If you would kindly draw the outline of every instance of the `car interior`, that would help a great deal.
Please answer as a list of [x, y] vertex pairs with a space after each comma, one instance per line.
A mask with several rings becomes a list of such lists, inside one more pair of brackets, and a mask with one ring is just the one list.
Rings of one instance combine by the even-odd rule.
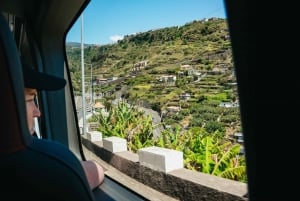
[[26, 123], [24, 97], [24, 88], [22, 74], [22, 69], [19, 54], [7, 22], [3, 15], [0, 16], [1, 32], [0, 60], [1, 66], [1, 75], [5, 75], [1, 81], [1, 91], [5, 94], [2, 100], [1, 115], [1, 119], [3, 119], [4, 129], [1, 135], [1, 147], [0, 151], [1, 155], [1, 181], [8, 185], [4, 185], [1, 189], [1, 195], [7, 200], [17, 200], [21, 198], [27, 200], [93, 200], [93, 196], [88, 184], [82, 167], [76, 156], [68, 149], [64, 146], [53, 141], [36, 139], [30, 135]]
[[[108, 194], [100, 189], [94, 193], [90, 190], [82, 168], [79, 160], [85, 160], [82, 148], [77, 116], [72, 91], [72, 85], [66, 60], [65, 45], [65, 39], [68, 32], [90, 1], [86, 0], [41, 1], [37, 0], [26, 1], [21, 0], [0, 0], [0, 86], [2, 94], [0, 101], [2, 131], [0, 135], [0, 177], [2, 182], [1, 195], [6, 200], [113, 200]], [[264, 197], [257, 193], [258, 189], [257, 167], [256, 162], [258, 135], [271, 131], [264, 128], [258, 130], [259, 125], [264, 125], [266, 118], [272, 120], [276, 118], [268, 115], [272, 105], [259, 104], [257, 101], [272, 100], [269, 93], [265, 93], [265, 82], [257, 72], [255, 52], [256, 48], [255, 27], [251, 24], [255, 13], [249, 11], [250, 5], [249, 1], [224, 0], [227, 14], [240, 100], [241, 115], [244, 137], [247, 166], [249, 200], [259, 200]], [[39, 106], [44, 114], [40, 124], [41, 135], [49, 140], [34, 139], [29, 133], [25, 117], [24, 86], [23, 82], [21, 58], [25, 58], [40, 71], [59, 76], [65, 77], [67, 84], [65, 90], [57, 92], [40, 92], [38, 96]], [[260, 185], [267, 185], [274, 187], [270, 182], [260, 178]], [[279, 197], [285, 191], [278, 191]], [[280, 188], [278, 184], [275, 189]], [[267, 165], [266, 161], [263, 165]]]

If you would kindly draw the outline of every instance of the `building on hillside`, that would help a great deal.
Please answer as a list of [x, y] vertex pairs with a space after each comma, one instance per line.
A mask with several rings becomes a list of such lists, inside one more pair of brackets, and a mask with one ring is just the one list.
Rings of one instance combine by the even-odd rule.
[[233, 102], [222, 102], [218, 105], [221, 107], [231, 108], [232, 107], [239, 107], [239, 104], [236, 102], [231, 103]]
[[176, 81], [176, 76], [174, 75], [162, 75], [164, 76], [160, 76], [159, 80], [160, 82], [167, 83], [169, 85], [174, 85]]
[[182, 93], [184, 94], [180, 94], [179, 96], [181, 100], [186, 100], [187, 101], [191, 98], [191, 94], [189, 93]]

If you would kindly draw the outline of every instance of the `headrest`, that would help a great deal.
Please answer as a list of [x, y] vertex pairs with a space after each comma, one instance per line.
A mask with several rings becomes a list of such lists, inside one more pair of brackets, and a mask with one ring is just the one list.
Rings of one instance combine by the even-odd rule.
[[[10, 30], [7, 22], [3, 15], [0, 12], [0, 82], [0, 90], [2, 94], [0, 101], [0, 116], [2, 126], [0, 136], [0, 154], [13, 152], [24, 149], [31, 142], [32, 138], [28, 130], [25, 115], [24, 89], [21, 64], [19, 54], [11, 31]], [[23, 116], [25, 118], [19, 118]]]

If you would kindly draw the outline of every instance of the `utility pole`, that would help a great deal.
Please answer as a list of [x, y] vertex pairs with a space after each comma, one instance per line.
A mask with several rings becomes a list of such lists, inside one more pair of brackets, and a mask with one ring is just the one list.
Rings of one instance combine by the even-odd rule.
[[82, 133], [83, 135], [86, 134], [86, 113], [85, 96], [85, 83], [84, 66], [84, 52], [83, 35], [83, 12], [81, 15], [81, 64], [82, 84], [82, 112], [83, 126]]
[[85, 65], [90, 65], [91, 66], [90, 69], [91, 67], [90, 71], [90, 75], [91, 73], [90, 78], [90, 83], [91, 89], [90, 87], [91, 91], [91, 96], [89, 97], [91, 97], [90, 101], [91, 99], [90, 104], [91, 102], [92, 111], [93, 113], [93, 106], [94, 102], [93, 95], [93, 76], [92, 72], [93, 68], [93, 64], [85, 63]]
[[94, 103], [93, 92], [94, 94], [93, 89], [93, 78], [92, 74], [93, 70], [93, 66], [91, 63], [91, 91], [92, 95], [91, 93], [92, 106], [91, 104], [92, 110], [92, 115], [93, 113], [93, 109], [94, 111], [93, 105], [94, 107]]

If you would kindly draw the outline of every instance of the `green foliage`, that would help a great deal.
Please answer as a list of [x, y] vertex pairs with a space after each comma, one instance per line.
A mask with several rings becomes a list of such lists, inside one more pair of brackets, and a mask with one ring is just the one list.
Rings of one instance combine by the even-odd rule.
[[216, 121], [212, 121], [210, 120], [204, 125], [206, 126], [204, 126], [206, 130], [210, 133], [213, 133], [217, 131], [223, 133], [225, 133], [225, 129], [223, 125], [220, 123]]
[[234, 180], [245, 182], [247, 181], [246, 177], [246, 173], [245, 158], [239, 155], [240, 149], [240, 144], [233, 144], [229, 141], [225, 142], [221, 141], [218, 135], [205, 136], [200, 133], [196, 135], [195, 134], [194, 139], [190, 145], [190, 149], [185, 151], [185, 166], [189, 169], [200, 171], [205, 173], [214, 175]]
[[245, 160], [244, 156], [239, 155], [241, 146], [238, 144], [233, 144], [230, 142], [221, 140], [222, 138], [217, 132], [212, 134], [208, 133], [205, 129], [199, 127], [195, 127], [191, 129], [187, 132], [182, 132], [179, 126], [173, 131], [167, 129], [162, 132], [162, 135], [156, 140], [155, 145], [161, 147], [173, 149], [183, 151], [184, 157], [185, 167], [192, 170], [200, 171], [204, 173], [210, 174], [234, 180], [245, 182], [247, 181], [246, 176], [246, 171]]
[[[245, 157], [237, 155], [241, 145], [232, 144], [227, 137], [227, 130], [240, 130], [239, 108], [219, 108], [220, 101], [237, 101], [237, 87], [228, 83], [234, 83], [231, 46], [227, 36], [229, 35], [225, 19], [218, 19], [209, 21], [194, 21], [179, 27], [170, 27], [126, 36], [117, 43], [108, 45], [87, 47], [84, 55], [87, 63], [93, 63], [94, 79], [109, 78], [113, 76], [124, 78], [121, 83], [111, 83], [104, 85], [95, 86], [96, 93], [120, 92], [120, 88], [126, 86], [126, 90], [121, 91], [127, 102], [120, 102], [116, 105], [112, 104], [117, 94], [102, 97], [108, 113], [101, 112], [99, 116], [93, 117], [93, 121], [99, 121], [99, 130], [106, 136], [118, 136], [126, 139], [128, 143], [128, 149], [134, 152], [141, 148], [153, 145], [183, 151], [186, 168], [240, 181], [246, 181], [245, 172]], [[67, 52], [74, 94], [79, 94], [81, 90], [80, 49], [67, 46]], [[132, 106], [138, 104], [159, 112], [162, 117], [162, 122], [169, 127], [161, 132], [159, 138], [153, 139], [153, 131], [155, 127], [152, 123], [152, 117], [147, 115], [142, 111]], [[147, 59], [148, 65], [140, 71], [132, 73], [133, 64]], [[158, 80], [164, 75], [176, 75], [176, 83], [166, 83]], [[180, 106], [181, 110], [177, 112], [165, 112], [168, 105]], [[184, 64], [192, 66], [194, 71], [201, 74], [194, 74], [180, 67]], [[191, 93], [191, 98], [185, 101], [179, 97], [184, 93]]]
[[178, 124], [175, 128], [166, 129], [162, 131], [159, 137], [155, 139], [153, 137], [153, 131], [154, 127], [152, 123], [152, 117], [149, 115], [145, 115], [143, 111], [131, 106], [122, 100], [116, 105], [112, 107], [108, 113], [102, 113], [95, 119], [99, 119], [99, 126], [98, 130], [102, 132], [106, 136], [116, 136], [127, 139], [128, 145], [128, 149], [136, 153], [138, 149], [150, 146], [157, 146], [182, 151], [184, 154], [184, 159], [186, 168], [206, 173], [215, 175], [234, 180], [242, 181], [246, 181], [245, 162], [244, 157], [239, 157], [240, 145], [238, 144], [231, 144], [231, 142], [222, 140], [224, 136], [220, 135], [220, 132], [216, 131], [212, 133], [205, 129], [200, 127], [194, 127], [187, 131], [183, 130]]
[[152, 146], [153, 128], [152, 121], [152, 117], [144, 114], [144, 112], [130, 105], [124, 101], [120, 101], [116, 105], [112, 105], [108, 113], [99, 113], [99, 123], [100, 125], [98, 129], [100, 131], [106, 136], [115, 136], [123, 138], [127, 140], [128, 144], [128, 149], [134, 152], [143, 147]]

